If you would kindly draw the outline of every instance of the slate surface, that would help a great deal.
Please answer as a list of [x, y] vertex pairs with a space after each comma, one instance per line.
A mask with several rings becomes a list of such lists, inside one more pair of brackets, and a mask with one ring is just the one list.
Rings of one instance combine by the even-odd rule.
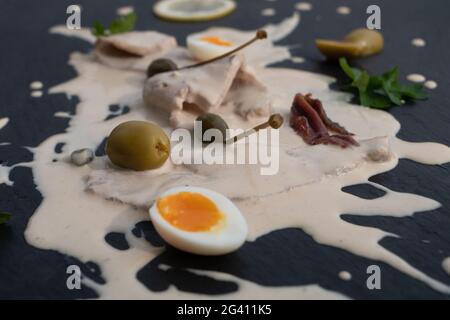
[[[336, 66], [323, 61], [312, 43], [315, 37], [340, 37], [352, 28], [365, 26], [365, 10], [369, 4], [379, 4], [382, 10], [382, 28], [387, 46], [381, 55], [358, 61], [359, 65], [373, 71], [384, 70], [395, 65], [400, 67], [402, 79], [409, 73], [420, 73], [438, 82], [439, 88], [430, 92], [430, 100], [396, 108], [389, 111], [403, 124], [399, 136], [408, 141], [434, 141], [450, 145], [449, 123], [450, 97], [449, 87], [450, 38], [448, 22], [450, 18], [450, 4], [447, 0], [383, 1], [327, 1], [311, 0], [313, 11], [304, 12], [298, 29], [280, 43], [292, 45], [299, 44], [291, 52], [307, 58], [304, 64], [285, 62], [279, 65], [337, 76], [343, 76]], [[231, 255], [219, 258], [194, 257], [170, 249], [150, 263], [136, 275], [150, 290], [162, 291], [172, 284], [184, 291], [218, 294], [236, 290], [236, 284], [198, 276], [183, 270], [184, 266], [222, 271], [268, 286], [315, 284], [340, 292], [352, 298], [450, 298], [433, 290], [426, 285], [378, 261], [374, 261], [328, 246], [320, 245], [300, 229], [285, 229], [268, 234]], [[8, 165], [32, 160], [32, 154], [24, 146], [35, 147], [49, 136], [66, 130], [67, 119], [53, 117], [53, 113], [59, 111], [73, 112], [78, 99], [69, 100], [63, 95], [45, 95], [38, 100], [29, 96], [29, 83], [36, 79], [42, 80], [47, 88], [76, 76], [74, 70], [66, 64], [69, 53], [73, 51], [87, 52], [91, 47], [83, 41], [49, 34], [48, 29], [53, 25], [65, 23], [67, 6], [73, 1], [37, 1], [12, 0], [0, 2], [0, 25], [2, 43], [0, 53], [0, 117], [10, 117], [10, 123], [0, 131], [0, 142], [10, 142], [12, 145], [0, 145], [0, 163]], [[363, 217], [354, 212], [344, 215], [343, 219], [352, 223], [379, 228], [398, 235], [384, 238], [381, 244], [427, 274], [449, 285], [450, 278], [441, 267], [441, 261], [450, 255], [450, 190], [449, 164], [441, 166], [426, 166], [402, 159], [395, 170], [370, 179], [396, 191], [417, 193], [439, 201], [444, 206], [432, 212], [416, 213], [413, 217], [397, 218], [375, 216]], [[87, 288], [71, 291], [66, 289], [66, 266], [80, 261], [56, 252], [36, 249], [26, 243], [23, 233], [29, 219], [43, 198], [34, 186], [31, 169], [19, 166], [10, 173], [14, 186], [0, 185], [0, 210], [14, 213], [7, 226], [0, 226], [0, 298], [72, 298], [95, 297], [95, 292]], [[110, 21], [119, 5], [133, 4], [139, 14], [137, 29], [151, 28], [175, 35], [182, 44], [186, 35], [214, 24], [253, 30], [269, 22], [278, 22], [291, 14], [296, 1], [261, 1], [251, 0], [239, 1], [239, 9], [231, 15], [214, 23], [174, 24], [156, 19], [151, 13], [152, 1], [80, 1], [83, 7], [82, 24], [89, 27], [96, 19]], [[382, 290], [366, 289], [366, 267], [373, 263], [382, 268]], [[142, 222], [132, 231], [157, 245], [162, 244], [149, 223]], [[366, 186], [349, 187], [347, 191], [370, 199], [383, 194]], [[87, 275], [100, 282], [104, 281], [94, 260], [83, 267]], [[107, 241], [126, 251], [127, 247], [120, 234], [107, 235]], [[427, 46], [423, 48], [411, 47], [410, 40], [416, 37], [426, 38]], [[335, 8], [340, 5], [347, 5], [353, 10], [349, 16], [338, 15]], [[343, 281], [337, 275], [340, 270], [348, 270], [353, 276], [352, 281]], [[260, 13], [263, 8], [273, 8], [277, 11], [274, 17], [263, 17]], [[173, 266], [169, 271], [162, 271], [155, 267], [161, 263]]]

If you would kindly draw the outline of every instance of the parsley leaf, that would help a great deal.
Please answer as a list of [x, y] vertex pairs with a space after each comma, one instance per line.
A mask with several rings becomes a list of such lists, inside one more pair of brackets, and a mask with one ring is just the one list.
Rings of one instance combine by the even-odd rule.
[[0, 225], [7, 222], [10, 219], [11, 215], [10, 213], [2, 212], [0, 212]]
[[127, 32], [133, 30], [137, 18], [136, 13], [132, 12], [127, 15], [114, 20], [110, 23], [109, 28], [110, 34], [113, 34]]
[[365, 70], [361, 70], [350, 66], [345, 58], [341, 57], [339, 60], [340, 67], [348, 77], [352, 80], [346, 88], [352, 91], [356, 91], [360, 104], [368, 107], [382, 109], [387, 109], [393, 105], [402, 105], [404, 99], [415, 100], [423, 99], [427, 98], [427, 94], [423, 91], [423, 86], [419, 84], [407, 85], [398, 83], [398, 68], [395, 67], [380, 76], [372, 76]]
[[105, 30], [102, 24], [98, 21], [96, 21], [91, 31], [93, 35], [97, 37], [101, 36], [105, 36], [106, 35]]
[[137, 15], [133, 12], [132, 12], [125, 16], [122, 16], [112, 21], [109, 25], [109, 29], [105, 29], [103, 25], [98, 21], [95, 22], [93, 27], [91, 31], [93, 35], [97, 37], [101, 36], [105, 36], [132, 31], [134, 28], [137, 19]]

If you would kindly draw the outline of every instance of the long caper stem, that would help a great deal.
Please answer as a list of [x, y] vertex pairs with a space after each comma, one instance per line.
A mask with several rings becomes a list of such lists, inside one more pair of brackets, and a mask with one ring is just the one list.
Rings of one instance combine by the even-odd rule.
[[241, 139], [246, 137], [253, 133], [257, 132], [260, 130], [270, 127], [274, 129], [277, 129], [281, 127], [283, 123], [284, 119], [283, 118], [280, 114], [274, 114], [270, 116], [269, 120], [252, 128], [243, 132], [242, 133], [228, 139], [225, 143], [228, 144], [234, 143]]
[[197, 67], [205, 65], [216, 61], [231, 55], [241, 50], [250, 45], [254, 42], [260, 39], [264, 39], [267, 38], [267, 32], [264, 30], [258, 30], [253, 38], [245, 43], [234, 49], [228, 52], [208, 60], [203, 61], [195, 64], [186, 66], [177, 69], [179, 70]]

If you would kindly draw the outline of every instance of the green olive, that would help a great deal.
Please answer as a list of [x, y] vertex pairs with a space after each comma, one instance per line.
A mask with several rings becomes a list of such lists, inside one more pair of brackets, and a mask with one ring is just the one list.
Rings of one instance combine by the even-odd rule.
[[162, 59], [157, 59], [151, 62], [151, 63], [147, 69], [147, 77], [149, 78], [157, 74], [165, 72], [177, 70], [178, 68], [177, 66], [172, 60], [168, 59], [160, 58]]
[[213, 141], [204, 140], [204, 134], [207, 130], [212, 129], [217, 129], [221, 132], [224, 142], [226, 139], [226, 130], [229, 129], [229, 128], [226, 122], [219, 115], [211, 113], [206, 113], [204, 114], [199, 116], [196, 120], [196, 121], [200, 121], [202, 124], [202, 141], [205, 143], [209, 143]]
[[363, 28], [356, 29], [344, 37], [344, 39], [339, 41], [335, 40], [331, 40], [317, 39], [315, 42], [317, 47], [321, 53], [331, 59], [336, 59], [340, 57], [357, 58], [372, 55], [378, 53], [383, 49], [384, 41], [382, 34], [375, 30], [371, 30]]
[[144, 121], [129, 121], [120, 124], [113, 129], [107, 141], [106, 149], [106, 153], [112, 162], [118, 166], [139, 171], [160, 168], [166, 161], [170, 154], [170, 140], [164, 131], [156, 124]]

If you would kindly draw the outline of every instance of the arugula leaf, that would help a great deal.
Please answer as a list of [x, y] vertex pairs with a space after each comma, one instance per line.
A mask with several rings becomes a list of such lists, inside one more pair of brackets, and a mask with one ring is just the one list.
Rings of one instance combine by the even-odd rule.
[[423, 86], [419, 84], [408, 85], [400, 84], [398, 82], [398, 68], [394, 67], [380, 76], [372, 76], [365, 70], [361, 70], [356, 68], [352, 68], [348, 63], [345, 57], [341, 57], [339, 60], [339, 65], [346, 75], [352, 80], [346, 88], [351, 91], [356, 91], [360, 104], [364, 106], [381, 109], [386, 109], [394, 105], [402, 105], [405, 99], [415, 100], [427, 98], [427, 94], [423, 91]]
[[0, 225], [7, 222], [10, 219], [11, 215], [10, 213], [2, 212], [0, 212]]
[[109, 29], [105, 29], [103, 25], [97, 20], [92, 28], [91, 32], [95, 37], [104, 36], [132, 31], [134, 28], [137, 19], [137, 15], [133, 12], [132, 12], [125, 16], [122, 16], [112, 21], [109, 25]]

